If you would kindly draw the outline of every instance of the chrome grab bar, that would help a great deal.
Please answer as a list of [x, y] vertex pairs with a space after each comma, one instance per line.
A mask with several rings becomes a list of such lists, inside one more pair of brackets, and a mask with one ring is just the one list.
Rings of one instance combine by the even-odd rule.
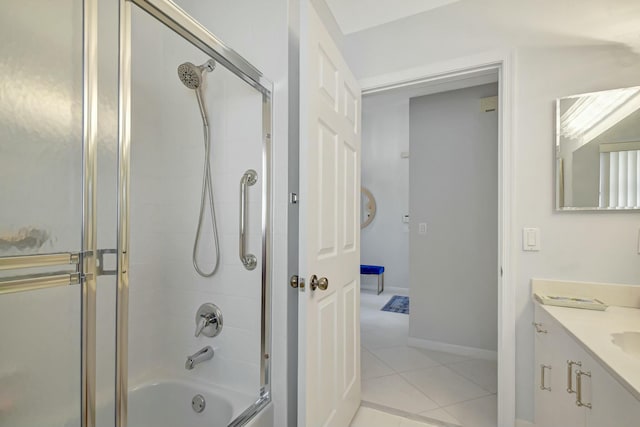
[[0, 295], [5, 294], [33, 290], [72, 285], [80, 283], [80, 273], [74, 272], [58, 272], [54, 273], [46, 273], [27, 275], [14, 277], [0, 278]]
[[252, 169], [248, 169], [243, 175], [240, 181], [240, 205], [239, 228], [239, 256], [242, 263], [247, 270], [252, 270], [256, 268], [257, 264], [257, 259], [253, 254], [248, 254], [246, 250], [247, 242], [247, 230], [248, 226], [247, 222], [248, 218], [247, 212], [248, 200], [248, 194], [247, 187], [254, 185], [257, 181], [257, 172]]
[[77, 265], [80, 261], [80, 253], [63, 252], [61, 253], [39, 254], [14, 256], [0, 257], [0, 271], [16, 269], [20, 269], [41, 267], [61, 265]]

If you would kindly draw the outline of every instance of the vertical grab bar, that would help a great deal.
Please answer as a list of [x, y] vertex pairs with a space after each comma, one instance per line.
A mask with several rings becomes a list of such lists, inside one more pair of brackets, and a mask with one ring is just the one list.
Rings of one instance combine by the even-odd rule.
[[239, 228], [239, 256], [242, 263], [247, 270], [252, 270], [256, 268], [257, 264], [257, 258], [252, 254], [248, 254], [246, 250], [247, 243], [246, 240], [248, 223], [247, 225], [247, 218], [248, 194], [247, 187], [254, 185], [257, 181], [257, 172], [252, 169], [248, 169], [243, 175], [240, 181], [240, 205]]

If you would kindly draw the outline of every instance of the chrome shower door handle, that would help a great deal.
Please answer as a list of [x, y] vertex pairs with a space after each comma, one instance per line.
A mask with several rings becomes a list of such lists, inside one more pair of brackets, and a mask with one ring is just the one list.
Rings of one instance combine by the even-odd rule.
[[256, 268], [257, 264], [257, 259], [254, 255], [248, 254], [246, 249], [247, 243], [248, 213], [248, 187], [254, 185], [257, 181], [257, 172], [252, 169], [248, 169], [243, 175], [240, 181], [240, 207], [239, 230], [239, 256], [242, 263], [247, 270], [252, 270]]

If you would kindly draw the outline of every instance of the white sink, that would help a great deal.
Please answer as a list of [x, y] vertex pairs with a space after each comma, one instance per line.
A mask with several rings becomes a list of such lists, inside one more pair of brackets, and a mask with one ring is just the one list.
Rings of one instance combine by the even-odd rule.
[[621, 333], [613, 333], [612, 335], [613, 341], [612, 339], [613, 344], [621, 348], [623, 352], [640, 359], [640, 332], [634, 331], [626, 331]]

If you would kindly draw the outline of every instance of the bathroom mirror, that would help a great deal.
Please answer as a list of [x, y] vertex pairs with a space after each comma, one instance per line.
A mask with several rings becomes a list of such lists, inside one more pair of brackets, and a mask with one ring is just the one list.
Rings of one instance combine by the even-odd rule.
[[365, 228], [372, 222], [375, 217], [377, 208], [375, 199], [371, 192], [365, 187], [361, 187], [361, 229]]
[[556, 100], [556, 210], [633, 210], [640, 209], [640, 87], [632, 87], [565, 97]]

